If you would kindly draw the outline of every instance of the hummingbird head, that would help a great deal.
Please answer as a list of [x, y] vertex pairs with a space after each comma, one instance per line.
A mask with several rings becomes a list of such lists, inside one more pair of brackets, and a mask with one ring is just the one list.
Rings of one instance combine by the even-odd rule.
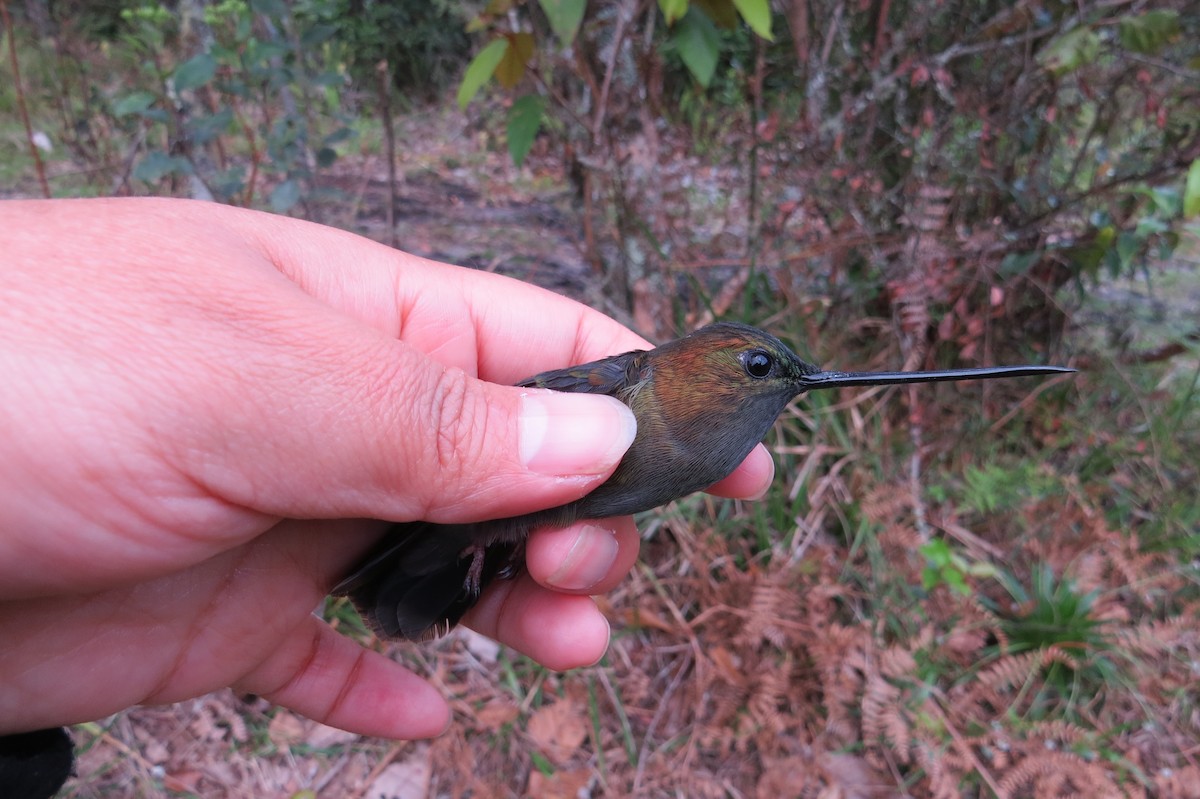
[[819, 368], [800, 359], [779, 339], [763, 330], [739, 323], [721, 322], [704, 327], [689, 335], [661, 347], [657, 350], [668, 357], [664, 360], [679, 361], [697, 379], [718, 382], [724, 387], [757, 394], [798, 393], [808, 376], [820, 373]]
[[760, 329], [737, 323], [722, 322], [704, 327], [687, 336], [662, 346], [653, 352], [656, 393], [677, 419], [690, 417], [705, 427], [729, 423], [730, 416], [753, 428], [752, 436], [764, 433], [790, 400], [805, 389], [808, 376], [821, 373], [817, 367], [800, 359], [780, 340]]
[[723, 413], [754, 417], [748, 428], [765, 430], [793, 397], [810, 390], [854, 386], [890, 385], [1070, 373], [1072, 369], [1049, 366], [1016, 366], [906, 372], [854, 372], [826, 371], [799, 358], [787, 345], [765, 331], [744, 324], [724, 322], [708, 326], [655, 350], [656, 378], [661, 392], [674, 396], [676, 408], [692, 407], [696, 413], [706, 412], [718, 417]]

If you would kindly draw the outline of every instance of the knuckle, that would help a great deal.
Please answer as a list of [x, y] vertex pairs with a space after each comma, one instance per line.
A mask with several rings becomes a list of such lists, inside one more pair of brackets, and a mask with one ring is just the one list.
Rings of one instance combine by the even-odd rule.
[[478, 454], [480, 427], [486, 418], [486, 412], [479, 393], [471, 390], [470, 378], [460, 370], [447, 369], [439, 376], [431, 396], [432, 406], [432, 422], [434, 426], [434, 455], [439, 473], [452, 479], [462, 477]]

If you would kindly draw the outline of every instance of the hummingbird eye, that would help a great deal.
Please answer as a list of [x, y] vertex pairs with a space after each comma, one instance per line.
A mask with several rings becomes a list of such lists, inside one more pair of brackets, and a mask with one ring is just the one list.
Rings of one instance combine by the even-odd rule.
[[765, 378], [771, 373], [774, 363], [772, 356], [767, 352], [760, 350], [755, 350], [744, 354], [742, 358], [745, 370], [751, 377], [758, 378]]

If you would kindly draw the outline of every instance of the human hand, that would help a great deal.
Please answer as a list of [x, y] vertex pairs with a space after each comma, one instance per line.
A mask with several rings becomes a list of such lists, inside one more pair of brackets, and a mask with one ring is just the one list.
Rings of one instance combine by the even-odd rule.
[[[134, 704], [176, 701], [226, 686], [258, 694], [323, 722], [365, 734], [402, 738], [435, 735], [448, 723], [448, 706], [432, 687], [397, 664], [335, 633], [310, 611], [387, 523], [366, 520], [460, 522], [513, 515], [574, 500], [606, 479], [631, 439], [631, 415], [617, 400], [586, 394], [537, 394], [503, 386], [533, 373], [645, 346], [645, 342], [600, 313], [518, 281], [425, 261], [331, 228], [216, 205], [166, 200], [0, 202], [7, 242], [0, 273], [0, 411], [5, 421], [0, 453], [0, 733], [98, 718]], [[607, 646], [608, 626], [587, 595], [609, 590], [637, 557], [637, 531], [625, 517], [538, 533], [528, 541], [528, 575], [489, 591], [465, 622], [555, 669], [595, 662]], [[771, 461], [761, 446], [714, 493], [754, 497], [770, 482]]]

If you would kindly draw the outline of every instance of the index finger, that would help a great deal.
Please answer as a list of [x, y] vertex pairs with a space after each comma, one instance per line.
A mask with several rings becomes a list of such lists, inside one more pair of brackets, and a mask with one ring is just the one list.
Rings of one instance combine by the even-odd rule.
[[266, 254], [276, 268], [309, 295], [369, 326], [400, 339], [443, 364], [456, 367], [487, 381], [510, 385], [533, 374], [652, 346], [647, 341], [606, 315], [573, 300], [513, 278], [440, 263], [396, 250], [347, 232], [289, 218], [221, 206], [234, 225]]

